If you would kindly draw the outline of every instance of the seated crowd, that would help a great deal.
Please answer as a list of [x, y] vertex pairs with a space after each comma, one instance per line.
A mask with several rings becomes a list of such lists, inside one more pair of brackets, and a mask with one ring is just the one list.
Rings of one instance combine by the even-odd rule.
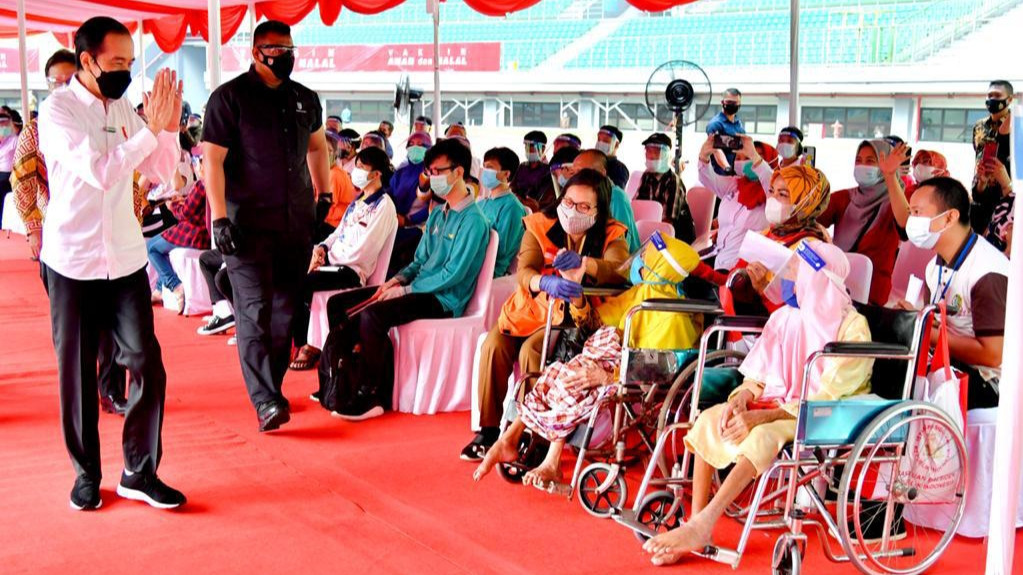
[[[660, 315], [635, 323], [632, 342], [622, 342], [625, 312], [646, 299], [717, 293], [726, 286], [738, 310], [770, 317], [740, 368], [743, 380], [724, 402], [703, 412], [685, 441], [695, 460], [692, 515], [684, 527], [650, 540], [645, 547], [661, 565], [709, 544], [714, 523], [748, 484], [767, 469], [793, 433], [805, 359], [831, 341], [868, 342], [872, 334], [849, 296], [850, 254], [866, 256], [873, 264], [868, 304], [909, 309], [947, 302], [950, 352], [954, 365], [968, 375], [970, 408], [998, 406], [1013, 201], [1005, 123], [1012, 86], [994, 81], [989, 98], [991, 115], [976, 128], [977, 172], [971, 191], [949, 176], [944, 156], [928, 150], [911, 151], [897, 136], [861, 142], [854, 158], [855, 187], [837, 191], [804, 154], [804, 135], [796, 126], [782, 129], [773, 145], [746, 136], [737, 114], [742, 98], [738, 90], [728, 89], [697, 159], [698, 181], [716, 197], [718, 212], [707, 250], [694, 251], [694, 225], [669, 135], [653, 132], [642, 142], [646, 168], [635, 175], [616, 157], [624, 136], [616, 126], [602, 126], [592, 149], [571, 133], [556, 136], [549, 151], [547, 133], [527, 132], [518, 152], [499, 146], [475, 156], [464, 125], [452, 124], [435, 140], [430, 119], [419, 117], [404, 144], [404, 161], [394, 167], [391, 122], [360, 135], [332, 115], [326, 120], [330, 190], [319, 190], [314, 252], [299, 282], [301, 297], [290, 328], [293, 349], [290, 370], [318, 370], [320, 386], [314, 398], [334, 415], [354, 422], [378, 416], [391, 408], [395, 365], [390, 329], [416, 320], [461, 317], [473, 296], [493, 229], [498, 239], [494, 277], [513, 276], [514, 288], [477, 352], [479, 428], [460, 458], [478, 462], [477, 481], [497, 464], [515, 459], [519, 437], [526, 428], [551, 442], [546, 459], [525, 480], [542, 486], [561, 480], [560, 455], [568, 437], [617, 380], [623, 346], [680, 350], [697, 346], [703, 326], [694, 316]], [[181, 118], [181, 156], [173, 183], [157, 186], [138, 182], [150, 201], [144, 217], [150, 263], [157, 274], [153, 298], [181, 313], [186, 305], [182, 281], [168, 257], [175, 248], [195, 248], [214, 310], [197, 332], [204, 336], [228, 332], [235, 322], [231, 287], [222, 255], [212, 247], [202, 160], [192, 155], [202, 135], [198, 117], [188, 113]], [[860, 359], [822, 362], [809, 385], [810, 397], [836, 399], [864, 392], [872, 362]], [[739, 255], [747, 233], [760, 234], [802, 256], [779, 301], [765, 295], [777, 272]], [[892, 282], [899, 251], [905, 243], [930, 252], [920, 299], [905, 301]], [[581, 352], [566, 361], [540, 365], [548, 312], [556, 323], [571, 322], [586, 336]], [[657, 243], [640, 235], [632, 199], [658, 202], [668, 229]], [[322, 350], [307, 342], [315, 293], [332, 292], [325, 307], [330, 331]], [[516, 364], [520, 373], [544, 373], [521, 399], [505, 403]], [[711, 496], [711, 470], [733, 465], [725, 483]], [[618, 287], [622, 294], [605, 298], [585, 294], [587, 286]], [[727, 150], [716, 146], [718, 133], [739, 137], [742, 146]], [[14, 192], [28, 177], [15, 157]], [[639, 179], [633, 199], [627, 192], [630, 175]]]

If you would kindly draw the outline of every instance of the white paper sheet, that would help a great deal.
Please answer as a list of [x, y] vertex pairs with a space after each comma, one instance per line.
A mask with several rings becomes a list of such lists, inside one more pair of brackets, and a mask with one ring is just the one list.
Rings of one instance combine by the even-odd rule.
[[759, 262], [772, 272], [777, 273], [781, 271], [793, 252], [781, 244], [770, 239], [763, 235], [753, 231], [747, 231], [739, 250], [738, 257], [748, 262]]
[[911, 274], [908, 280], [906, 289], [905, 300], [910, 304], [916, 307], [920, 307], [920, 301], [919, 301], [924, 283], [923, 280], [915, 275]]

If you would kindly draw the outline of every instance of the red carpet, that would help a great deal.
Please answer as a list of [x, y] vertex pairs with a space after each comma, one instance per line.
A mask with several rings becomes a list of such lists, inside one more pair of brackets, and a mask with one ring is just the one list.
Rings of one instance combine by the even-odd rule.
[[[590, 518], [577, 503], [508, 484], [495, 475], [476, 486], [471, 480], [472, 465], [457, 460], [457, 452], [469, 438], [467, 413], [422, 417], [394, 413], [363, 424], [341, 423], [305, 398], [316, 387], [313, 373], [290, 374], [284, 387], [296, 411], [292, 422], [277, 433], [262, 436], [244, 390], [235, 349], [226, 346], [226, 338], [194, 335], [200, 319], [179, 317], [157, 308], [157, 330], [169, 376], [162, 477], [187, 494], [190, 503], [178, 512], [165, 512], [118, 498], [113, 491], [121, 469], [119, 417], [104, 415], [100, 418], [104, 453], [103, 509], [88, 514], [68, 509], [68, 496], [74, 477], [60, 434], [56, 377], [46, 298], [22, 237], [0, 235], [0, 488], [0, 573], [208, 574], [213, 573], [547, 573], [656, 573], [630, 532], [614, 523]], [[932, 573], [981, 574], [985, 551], [983, 543], [959, 539]], [[775, 533], [756, 533], [740, 569], [744, 571], [768, 573]], [[851, 574], [851, 567], [828, 564], [812, 537], [804, 568]], [[731, 568], [695, 559], [674, 571], [729, 574]], [[734, 545], [739, 526], [727, 520], [718, 533], [721, 541]]]

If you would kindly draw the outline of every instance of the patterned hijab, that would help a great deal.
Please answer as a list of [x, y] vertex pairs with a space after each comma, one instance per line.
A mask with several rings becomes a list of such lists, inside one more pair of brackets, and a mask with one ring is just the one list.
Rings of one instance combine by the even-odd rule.
[[772, 186], [778, 178], [783, 179], [788, 189], [790, 201], [793, 207], [790, 218], [786, 221], [770, 228], [770, 232], [776, 236], [786, 236], [801, 232], [807, 232], [822, 239], [827, 237], [826, 231], [816, 220], [826, 209], [829, 203], [831, 190], [830, 183], [823, 173], [808, 165], [792, 165], [775, 171], [772, 177]]

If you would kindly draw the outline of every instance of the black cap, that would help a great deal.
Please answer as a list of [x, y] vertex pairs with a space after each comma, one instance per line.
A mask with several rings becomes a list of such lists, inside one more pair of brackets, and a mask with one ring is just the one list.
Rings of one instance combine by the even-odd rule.
[[415, 118], [414, 122], [420, 122], [424, 123], [428, 126], [432, 127], [433, 123], [431, 119], [429, 117], [423, 116], [419, 116]]
[[608, 132], [614, 135], [618, 142], [622, 141], [623, 134], [620, 129], [616, 126], [610, 125], [601, 126], [599, 130]]
[[662, 145], [670, 148], [672, 144], [670, 138], [666, 134], [655, 132], [646, 138], [642, 143], [643, 146], [650, 145]]
[[554, 167], [561, 166], [573, 163], [575, 159], [580, 153], [579, 149], [572, 147], [564, 147], [554, 153], [549, 163], [550, 166]]
[[545, 133], [539, 130], [535, 130], [527, 133], [524, 137], [524, 141], [532, 142], [537, 143], [541, 143], [546, 145], [548, 141]]

